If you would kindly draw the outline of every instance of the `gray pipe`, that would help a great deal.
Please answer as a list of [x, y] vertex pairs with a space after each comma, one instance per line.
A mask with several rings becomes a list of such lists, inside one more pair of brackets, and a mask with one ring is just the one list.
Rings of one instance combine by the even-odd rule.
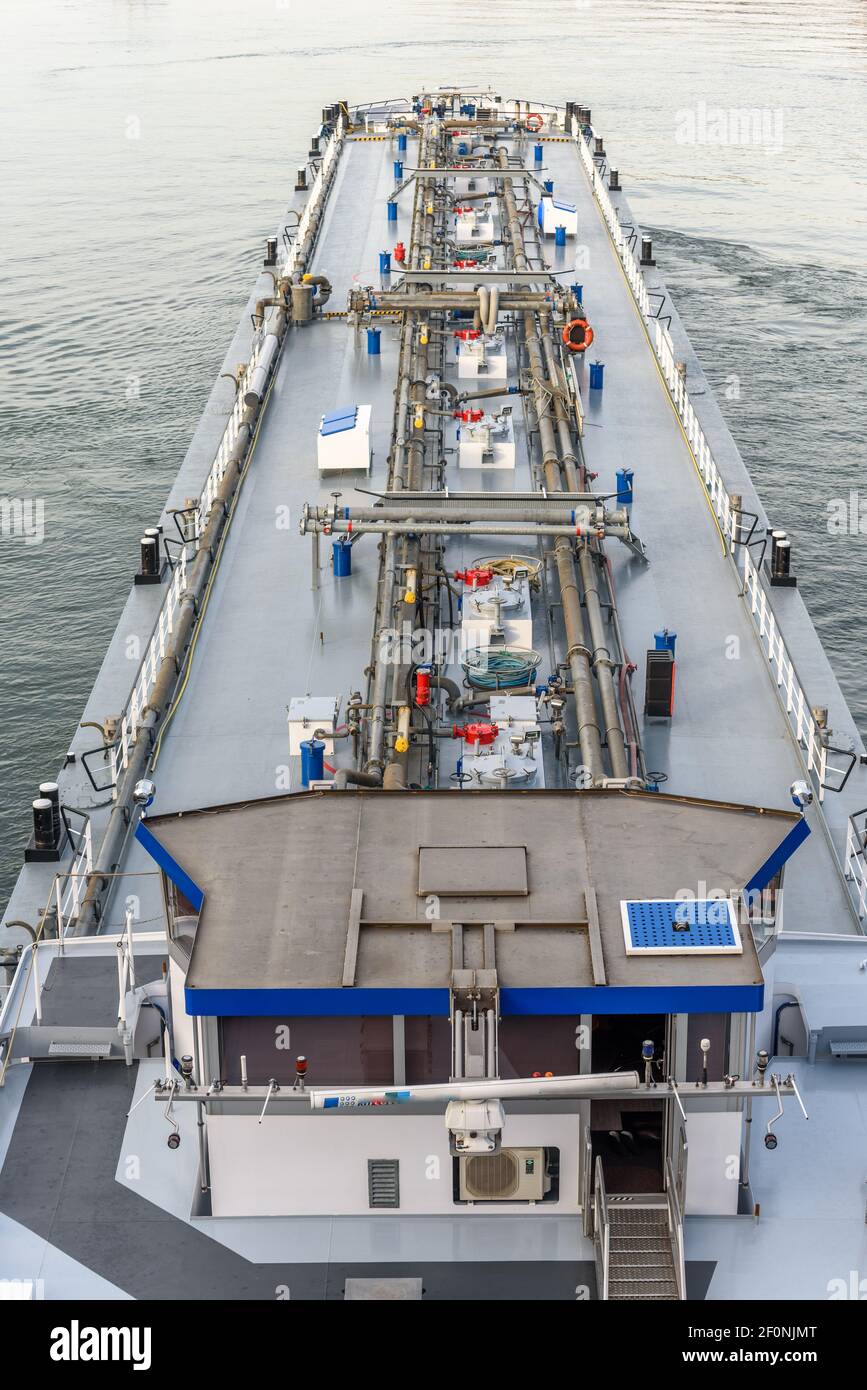
[[[455, 522], [421, 522], [411, 518], [379, 522], [335, 520], [328, 522], [308, 521], [304, 523], [304, 534], [384, 534], [388, 536], [400, 535], [453, 534], [484, 537], [527, 536], [552, 536], [575, 539], [576, 527], [570, 523], [529, 523], [503, 519], [485, 523], [477, 521]], [[622, 526], [605, 526], [605, 534], [625, 539], [628, 529]]]
[[451, 710], [456, 708], [462, 698], [462, 692], [457, 683], [450, 678], [441, 675], [431, 676], [430, 683], [432, 688], [440, 689], [446, 691], [448, 695], [448, 708]]
[[[583, 588], [583, 594], [593, 647], [592, 663], [597, 679], [612, 773], [615, 778], [628, 777], [628, 759], [613, 673], [614, 663], [609, 649], [597, 584], [598, 571], [589, 545], [585, 543], [579, 546], [579, 566]], [[562, 395], [559, 391], [552, 394], [552, 402], [557, 422], [562, 461], [569, 490], [578, 490], [585, 484], [583, 459], [579, 463], [574, 452]], [[565, 385], [549, 334], [543, 334], [543, 342], [549, 376], [553, 384], [565, 390]]]
[[[501, 519], [504, 523], [525, 522], [545, 522], [576, 526], [575, 512], [579, 510], [582, 515], [591, 510], [587, 505], [577, 507], [558, 505], [555, 498], [533, 504], [509, 498], [493, 500], [489, 508], [476, 503], [463, 503], [457, 498], [446, 498], [432, 505], [425, 505], [415, 502], [404, 505], [388, 504], [382, 507], [350, 507], [343, 510], [349, 514], [334, 519], [332, 511], [326, 508], [313, 508], [304, 523], [321, 521], [326, 525], [331, 525], [332, 520], [355, 524], [367, 521], [435, 521], [442, 518], [455, 522], [489, 521], [493, 523]], [[625, 517], [605, 513], [602, 520], [625, 526]]]
[[382, 783], [382, 776], [353, 769], [339, 769], [333, 780], [333, 785], [336, 790], [345, 790], [348, 785], [355, 785], [365, 787], [379, 788]]
[[[571, 544], [565, 537], [560, 537], [554, 548], [568, 649], [567, 654], [575, 699], [579, 742], [583, 764], [587, 767], [594, 782], [602, 782], [604, 775], [601, 736], [597, 720], [592, 677]], [[532, 373], [533, 397], [543, 455], [543, 466], [548, 492], [562, 491], [559, 457], [544, 384], [545, 372], [542, 354], [536, 335], [536, 325], [533, 313], [526, 311], [523, 319], [524, 335]], [[505, 177], [501, 189], [516, 270], [525, 273], [529, 268], [512, 180]], [[509, 167], [506, 152], [502, 150], [498, 156], [501, 169]]]

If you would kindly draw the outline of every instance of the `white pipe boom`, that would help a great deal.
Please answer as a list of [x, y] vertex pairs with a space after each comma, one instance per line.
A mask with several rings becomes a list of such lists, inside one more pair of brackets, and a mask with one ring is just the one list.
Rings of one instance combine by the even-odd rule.
[[599, 1092], [637, 1089], [640, 1084], [638, 1072], [535, 1077], [498, 1080], [461, 1081], [413, 1086], [363, 1087], [352, 1089], [312, 1089], [308, 1092], [311, 1108], [319, 1110], [337, 1108], [357, 1108], [430, 1102], [436, 1103], [457, 1100], [579, 1098]]

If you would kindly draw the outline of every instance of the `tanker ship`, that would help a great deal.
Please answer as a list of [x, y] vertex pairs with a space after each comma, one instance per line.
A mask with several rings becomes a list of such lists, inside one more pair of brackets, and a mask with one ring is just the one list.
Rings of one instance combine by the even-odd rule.
[[32, 831], [4, 921], [0, 1031], [0, 1278], [26, 1297], [53, 1299], [753, 1300], [833, 1297], [833, 1283], [864, 1264], [866, 812], [865, 749], [800, 594], [793, 544], [764, 511], [588, 106], [446, 87], [387, 102], [327, 104], [162, 515], [144, 518], [124, 610], [61, 770], [34, 775]]

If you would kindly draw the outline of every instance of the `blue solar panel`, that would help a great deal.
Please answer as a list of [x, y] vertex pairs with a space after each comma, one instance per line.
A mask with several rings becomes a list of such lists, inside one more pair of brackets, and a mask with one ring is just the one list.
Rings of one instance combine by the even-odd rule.
[[740, 950], [740, 943], [730, 913], [728, 900], [723, 899], [692, 900], [633, 900], [623, 904], [629, 939], [628, 944], [632, 950], [674, 951], [696, 949], [705, 951]]

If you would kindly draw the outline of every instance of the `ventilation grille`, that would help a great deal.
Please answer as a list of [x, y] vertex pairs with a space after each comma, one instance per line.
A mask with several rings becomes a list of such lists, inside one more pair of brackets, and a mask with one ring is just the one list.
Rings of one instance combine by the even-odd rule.
[[482, 1199], [502, 1198], [506, 1199], [514, 1195], [518, 1190], [520, 1178], [519, 1162], [515, 1155], [508, 1151], [502, 1151], [498, 1154], [468, 1156], [465, 1161], [465, 1184], [468, 1194], [472, 1197]]
[[368, 1173], [369, 1207], [374, 1208], [399, 1208], [399, 1159], [380, 1159], [378, 1160], [368, 1160]]

